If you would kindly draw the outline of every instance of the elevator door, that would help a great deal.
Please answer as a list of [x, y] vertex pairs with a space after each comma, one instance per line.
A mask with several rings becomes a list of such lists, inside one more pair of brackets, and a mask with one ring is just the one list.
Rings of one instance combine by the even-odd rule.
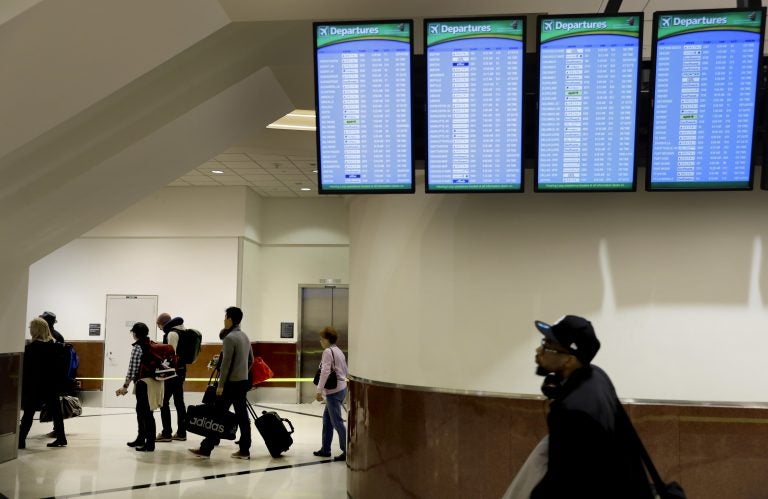
[[[348, 336], [348, 288], [339, 286], [333, 287], [322, 287], [302, 286], [300, 290], [300, 303], [299, 362], [299, 378], [313, 378], [321, 360], [322, 348], [319, 342], [318, 332], [325, 326], [333, 326], [339, 334], [337, 344], [347, 356]], [[311, 382], [299, 383], [299, 403], [311, 403], [315, 397], [315, 387]]]

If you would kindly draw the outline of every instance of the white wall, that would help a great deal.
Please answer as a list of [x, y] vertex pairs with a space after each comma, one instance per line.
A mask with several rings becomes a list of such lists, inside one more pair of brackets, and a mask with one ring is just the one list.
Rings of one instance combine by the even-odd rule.
[[217, 342], [226, 306], [237, 304], [239, 241], [244, 231], [246, 187], [187, 188], [164, 188], [37, 262], [30, 267], [30, 281], [27, 308], [27, 317], [33, 317], [45, 310], [55, 311], [59, 322], [56, 327], [66, 338], [75, 340], [98, 339], [88, 336], [88, 323], [104, 323], [106, 294], [157, 294], [159, 310], [184, 317], [186, 325], [200, 329], [206, 342]]
[[[349, 283], [348, 272], [349, 248], [345, 246], [290, 246], [280, 247], [261, 247], [260, 261], [262, 270], [256, 283], [261, 291], [262, 312], [258, 339], [265, 341], [296, 341], [299, 329], [298, 319], [299, 299], [299, 284], [318, 284], [322, 277], [337, 277], [344, 283]], [[280, 340], [280, 322], [295, 322], [295, 337], [291, 340]]]
[[348, 224], [347, 206], [342, 198], [326, 197], [319, 199], [265, 199], [261, 200], [260, 229], [260, 242], [246, 240], [243, 264], [243, 299], [244, 309], [259, 310], [258, 323], [255, 329], [247, 331], [252, 338], [264, 341], [282, 341], [295, 342], [296, 338], [290, 340], [280, 339], [280, 322], [293, 322], [298, 333], [299, 284], [318, 284], [322, 278], [332, 277], [341, 279], [342, 284], [348, 282], [349, 239], [347, 230]]
[[88, 323], [104, 323], [106, 294], [158, 294], [159, 310], [183, 316], [187, 325], [202, 330], [206, 342], [218, 342], [225, 307], [238, 303], [244, 310], [243, 328], [254, 341], [296, 341], [280, 339], [280, 322], [297, 322], [299, 284], [317, 284], [322, 277], [334, 277], [348, 283], [348, 246], [346, 206], [342, 198], [306, 199], [262, 199], [245, 187], [163, 188], [162, 189], [31, 266], [27, 314], [31, 318], [46, 310], [54, 310], [59, 320], [57, 327], [67, 339], [96, 339], [88, 336]]
[[[223, 327], [224, 309], [236, 302], [238, 245], [238, 238], [104, 238], [87, 238], [75, 240], [30, 267], [30, 289], [27, 307], [29, 317], [36, 316], [46, 309], [56, 312], [58, 320], [57, 329], [69, 340], [86, 340], [103, 339], [107, 294], [133, 294], [158, 295], [158, 310], [184, 317], [186, 326], [200, 329], [206, 342], [217, 342], [219, 330]], [[97, 338], [88, 336], [89, 323], [102, 323], [102, 336]]]
[[566, 312], [590, 317], [604, 346], [594, 362], [608, 370], [622, 397], [675, 400], [764, 401], [768, 375], [764, 367], [764, 352], [768, 350], [768, 316], [765, 301], [768, 283], [765, 272], [768, 192], [757, 191], [725, 193], [611, 193], [484, 195], [355, 196], [350, 203], [350, 369], [353, 374], [367, 378], [403, 384], [498, 392], [537, 393], [541, 379], [534, 376], [534, 351], [540, 339], [533, 320], [555, 321]]

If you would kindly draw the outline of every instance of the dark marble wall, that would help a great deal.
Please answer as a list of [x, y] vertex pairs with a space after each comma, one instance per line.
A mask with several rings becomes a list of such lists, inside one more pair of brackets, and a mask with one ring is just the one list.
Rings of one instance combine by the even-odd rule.
[[[16, 433], [18, 419], [19, 417], [19, 407], [21, 384], [21, 375], [23, 352], [5, 353], [0, 354], [0, 378], [3, 384], [2, 389], [0, 389], [0, 435]], [[0, 458], [0, 463], [4, 460]]]
[[[350, 386], [348, 492], [351, 499], [400, 498], [500, 498], [535, 444], [546, 434], [546, 402], [538, 399], [495, 397], [451, 394], [382, 386], [352, 380]], [[768, 494], [768, 410], [690, 405], [657, 405], [631, 404], [626, 407], [665, 481], [676, 480], [683, 484], [690, 499], [766, 499]]]
[[[102, 391], [103, 384], [104, 340], [87, 340], [85, 341], [72, 341], [80, 360], [80, 365], [77, 372], [78, 378], [93, 378], [91, 379], [81, 379], [81, 389], [85, 391]], [[251, 344], [255, 355], [261, 356], [273, 371], [275, 378], [295, 378], [297, 361], [296, 343], [260, 342], [255, 342]], [[200, 392], [204, 391], [212, 371], [207, 367], [210, 360], [221, 351], [221, 343], [206, 343], [201, 346], [201, 352], [194, 363], [187, 366], [187, 378], [203, 379], [203, 381], [186, 381], [185, 386], [185, 391]], [[261, 386], [274, 387], [295, 387], [296, 382], [266, 382]]]

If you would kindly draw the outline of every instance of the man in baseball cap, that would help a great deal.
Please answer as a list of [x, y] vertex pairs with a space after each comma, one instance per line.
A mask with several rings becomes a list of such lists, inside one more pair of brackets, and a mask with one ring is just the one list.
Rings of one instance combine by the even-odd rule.
[[536, 328], [544, 335], [543, 346], [548, 343], [552, 346], [556, 346], [576, 357], [582, 366], [588, 366], [600, 348], [600, 343], [596, 336], [591, 322], [581, 317], [567, 314], [552, 325], [539, 321], [535, 321]]
[[591, 363], [601, 346], [590, 321], [576, 315], [567, 315], [552, 324], [535, 320], [535, 327], [543, 336], [541, 344], [536, 351], [537, 374], [546, 377], [541, 389], [550, 400], [547, 424], [549, 430], [546, 473], [530, 494], [530, 499], [550, 499], [568, 497], [588, 497], [592, 499], [649, 499], [653, 497], [637, 446], [630, 436], [629, 424], [624, 416], [612, 382], [604, 371]]
[[46, 321], [49, 327], [51, 334], [57, 343], [61, 343], [65, 342], [63, 335], [55, 329], [54, 325], [57, 321], [56, 314], [52, 312], [48, 311], [44, 311], [39, 317]]

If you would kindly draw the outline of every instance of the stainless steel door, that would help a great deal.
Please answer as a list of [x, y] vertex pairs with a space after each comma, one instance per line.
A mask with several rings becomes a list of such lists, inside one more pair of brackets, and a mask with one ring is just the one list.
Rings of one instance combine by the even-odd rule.
[[[300, 317], [298, 378], [313, 378], [320, 362], [322, 351], [319, 341], [318, 333], [324, 326], [332, 326], [337, 330], [339, 337], [337, 344], [347, 356], [348, 336], [348, 287], [339, 287], [301, 286], [300, 291]], [[315, 387], [311, 382], [299, 383], [299, 403], [308, 403], [314, 401]]]

